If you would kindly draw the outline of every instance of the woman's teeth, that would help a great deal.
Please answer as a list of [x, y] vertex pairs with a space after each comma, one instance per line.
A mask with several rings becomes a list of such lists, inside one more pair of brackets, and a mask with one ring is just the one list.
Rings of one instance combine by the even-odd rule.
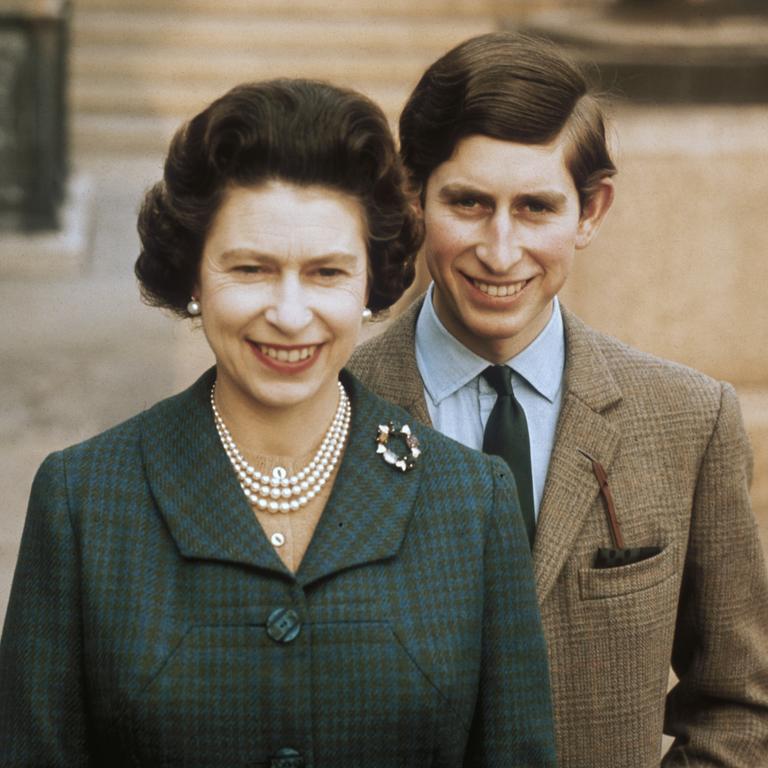
[[305, 360], [312, 356], [317, 348], [317, 345], [300, 348], [287, 349], [271, 347], [263, 344], [259, 344], [259, 349], [264, 355], [281, 362], [297, 362]]
[[520, 292], [527, 282], [526, 280], [504, 285], [495, 285], [486, 283], [472, 279], [471, 281], [475, 287], [485, 294], [496, 297], [505, 297], [512, 296]]

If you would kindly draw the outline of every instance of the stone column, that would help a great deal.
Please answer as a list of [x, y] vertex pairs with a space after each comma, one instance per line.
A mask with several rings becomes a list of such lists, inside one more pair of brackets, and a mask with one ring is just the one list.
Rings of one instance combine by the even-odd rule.
[[0, 0], [0, 232], [37, 232], [57, 229], [60, 224], [60, 211], [64, 198], [68, 171], [66, 90], [69, 5], [68, 0]]

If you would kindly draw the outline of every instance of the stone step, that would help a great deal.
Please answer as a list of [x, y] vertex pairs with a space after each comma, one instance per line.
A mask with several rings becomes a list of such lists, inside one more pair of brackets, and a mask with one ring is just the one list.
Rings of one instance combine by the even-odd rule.
[[[361, 90], [379, 103], [393, 123], [415, 81], [433, 59], [463, 39], [494, 29], [494, 17], [461, 13], [462, 2], [430, 0], [414, 14], [397, 0], [386, 6], [386, 12], [369, 13], [378, 4], [352, 3], [333, 4], [332, 12], [297, 14], [297, 5], [287, 8], [276, 3], [260, 2], [165, 2], [159, 11], [156, 3], [133, 2], [127, 11], [126, 4], [102, 0], [79, 1], [73, 15], [70, 99], [74, 154], [97, 152], [157, 153], [164, 150], [175, 128], [238, 82], [276, 77], [314, 77]], [[301, 0], [300, 8], [322, 8], [312, 0]]]
[[[231, 14], [278, 14], [289, 17], [370, 16], [376, 18], [398, 16], [409, 18], [422, 18], [454, 16], [472, 18], [482, 14], [493, 15], [502, 3], [497, 0], [410, 0], [333, 0], [289, 0], [218, 0], [163, 0], [163, 10], [179, 15], [193, 13], [221, 16]], [[125, 0], [78, 0], [76, 10], [124, 10]], [[149, 12], [157, 9], [157, 0], [131, 0], [131, 9], [140, 12]], [[523, 5], [537, 5], [529, 1]]]
[[[188, 82], [139, 81], [135, 79], [103, 78], [99, 82], [85, 81], [74, 81], [70, 90], [70, 103], [75, 114], [106, 115], [153, 116], [183, 120], [190, 118], [237, 82], [226, 76], [219, 78], [212, 75], [203, 82], [192, 84]], [[408, 94], [408, 86], [386, 83], [356, 82], [353, 78], [346, 81], [340, 80], [341, 84], [364, 92], [381, 106], [385, 113], [392, 115], [397, 113]]]
[[[109, 153], [154, 156], [166, 152], [171, 136], [179, 126], [232, 86], [234, 82], [197, 84], [195, 88], [177, 87], [173, 85], [143, 84], [139, 86], [135, 81], [99, 84], [80, 81], [72, 84], [70, 97], [72, 112], [71, 137], [74, 154], [81, 159], [89, 155]], [[381, 83], [372, 85], [348, 83], [349, 87], [357, 87], [380, 105], [389, 119], [393, 132], [401, 108], [409, 92], [408, 86], [394, 86]]]
[[[147, 49], [128, 45], [110, 46], [101, 45], [74, 48], [71, 60], [71, 74], [76, 85], [102, 83], [114, 84], [116, 78], [124, 78], [126, 87], [133, 80], [141, 87], [146, 83], [173, 83], [193, 88], [209, 84], [216, 87], [230, 86], [243, 81], [280, 77], [309, 77], [328, 80], [339, 83], [350, 82], [413, 84], [433, 58], [418, 50], [393, 57], [379, 52], [342, 57], [330, 51], [308, 51], [270, 52], [258, 50], [207, 51], [190, 49], [151, 47]], [[201, 56], [205, 57], [206, 67], [200, 67]]]
[[92, 45], [131, 45], [143, 50], [192, 49], [203, 48], [207, 51], [241, 51], [261, 54], [290, 51], [310, 52], [331, 51], [341, 59], [353, 60], [363, 53], [377, 52], [391, 56], [419, 54], [432, 58], [464, 38], [490, 30], [493, 25], [489, 17], [420, 19], [398, 18], [372, 19], [350, 17], [292, 18], [283, 14], [276, 16], [244, 14], [209, 16], [194, 14], [182, 16], [167, 12], [164, 5], [164, 11], [77, 12], [73, 17], [72, 36], [74, 49]]
[[120, 156], [153, 157], [159, 158], [165, 155], [174, 132], [183, 122], [183, 117], [165, 117], [141, 115], [119, 115], [89, 114], [74, 112], [71, 123], [71, 139], [73, 153], [78, 163], [82, 162], [95, 155], [109, 157]]

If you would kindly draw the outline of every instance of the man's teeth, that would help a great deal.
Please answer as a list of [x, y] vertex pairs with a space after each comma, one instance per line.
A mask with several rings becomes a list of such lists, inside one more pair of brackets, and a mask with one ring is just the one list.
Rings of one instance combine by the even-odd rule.
[[308, 359], [315, 351], [317, 347], [316, 345], [300, 348], [288, 349], [280, 349], [260, 344], [259, 349], [264, 355], [281, 362], [296, 362]]
[[495, 285], [489, 284], [472, 279], [472, 284], [485, 294], [496, 297], [505, 297], [517, 294], [525, 285], [527, 281], [523, 280], [518, 282], [504, 285]]

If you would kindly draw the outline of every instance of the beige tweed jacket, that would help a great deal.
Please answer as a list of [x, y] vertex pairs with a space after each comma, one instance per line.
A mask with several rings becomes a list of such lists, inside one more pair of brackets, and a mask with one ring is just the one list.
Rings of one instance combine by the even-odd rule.
[[[564, 768], [641, 768], [677, 766], [768, 768], [768, 578], [747, 491], [751, 477], [751, 455], [733, 388], [687, 368], [646, 355], [591, 329], [565, 309], [566, 365], [562, 407], [542, 503], [533, 555], [538, 594], [549, 652], [559, 761]], [[430, 422], [415, 356], [414, 339], [419, 300], [380, 335], [358, 348], [348, 367], [376, 393], [408, 409], [418, 421]], [[626, 546], [658, 546], [661, 554], [634, 564], [599, 570], [592, 567], [597, 548], [612, 546], [605, 505], [586, 452], [605, 467]], [[676, 738], [672, 749], [661, 759], [662, 730]], [[667, 696], [670, 662], [679, 680]]]

